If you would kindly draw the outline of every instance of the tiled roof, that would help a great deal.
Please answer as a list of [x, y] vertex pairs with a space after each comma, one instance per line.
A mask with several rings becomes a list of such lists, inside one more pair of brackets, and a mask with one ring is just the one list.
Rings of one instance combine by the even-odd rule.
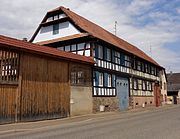
[[161, 67], [158, 63], [142, 51], [135, 46], [129, 43], [118, 37], [107, 31], [101, 27], [88, 20], [77, 14], [73, 12], [68, 9], [61, 6], [61, 7], [55, 9], [48, 12], [49, 13], [60, 11], [63, 11], [72, 21], [72, 22], [82, 30], [97, 38], [113, 45], [120, 48], [121, 49], [134, 55], [138, 57], [146, 60], [160, 67]]
[[168, 82], [175, 83], [179, 83], [180, 85], [180, 73], [169, 73], [168, 75], [167, 73], [167, 78]]
[[80, 34], [76, 34], [68, 36], [55, 39], [53, 39], [45, 41], [38, 42], [35, 44], [43, 45], [57, 42], [61, 41], [70, 40], [74, 39], [79, 38], [85, 37], [89, 35], [88, 33], [78, 33]]
[[6, 46], [12, 48], [23, 51], [25, 51], [33, 53], [44, 54], [50, 56], [50, 57], [54, 57], [68, 60], [73, 61], [80, 62], [88, 64], [94, 64], [94, 60], [90, 57], [83, 56], [75, 54], [72, 53], [59, 50], [45, 46], [43, 46], [20, 40], [19, 40], [12, 38], [0, 35], [0, 47]]
[[168, 74], [167, 75], [168, 87], [168, 91], [176, 91], [180, 90], [180, 73], [170, 73]]

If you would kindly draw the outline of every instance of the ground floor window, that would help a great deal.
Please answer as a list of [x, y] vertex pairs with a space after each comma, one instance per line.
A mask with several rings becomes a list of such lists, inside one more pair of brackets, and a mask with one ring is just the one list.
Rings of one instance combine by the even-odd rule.
[[7, 50], [4, 50], [0, 49], [0, 83], [8, 83], [6, 84], [16, 83], [18, 82], [19, 66], [19, 54], [15, 52]]
[[94, 87], [93, 93], [94, 91], [93, 96], [114, 96], [116, 95], [115, 88], [115, 75], [109, 73], [98, 71], [94, 71], [93, 74], [93, 83], [94, 81], [93, 85]]
[[75, 65], [71, 65], [70, 68], [70, 79], [71, 85], [89, 85], [87, 86], [91, 85], [91, 68], [89, 67], [77, 65], [73, 64]]
[[131, 79], [131, 86], [130, 84], [131, 93], [130, 91], [131, 95], [140, 96], [151, 96], [153, 95], [152, 82], [150, 81], [145, 80], [141, 79], [139, 79], [133, 78], [135, 79]]

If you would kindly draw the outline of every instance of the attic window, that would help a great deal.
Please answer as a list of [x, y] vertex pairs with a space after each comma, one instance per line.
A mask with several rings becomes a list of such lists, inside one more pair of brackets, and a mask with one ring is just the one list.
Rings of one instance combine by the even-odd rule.
[[47, 20], [47, 22], [53, 21], [53, 17], [49, 17]]
[[60, 19], [67, 17], [65, 14], [58, 14], [60, 15], [55, 15], [48, 18], [46, 22], [48, 22]]
[[59, 24], [55, 24], [54, 26], [53, 24], [53, 35], [59, 34]]
[[59, 19], [64, 18], [67, 16], [64, 14], [60, 14], [59, 17]]

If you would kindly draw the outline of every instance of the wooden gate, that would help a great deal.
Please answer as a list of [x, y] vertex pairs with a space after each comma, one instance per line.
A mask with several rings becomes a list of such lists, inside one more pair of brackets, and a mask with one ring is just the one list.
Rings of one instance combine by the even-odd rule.
[[0, 85], [0, 97], [1, 95], [0, 104], [0, 124], [5, 123], [11, 123], [15, 122], [16, 114], [16, 105], [17, 107], [16, 103], [17, 91], [17, 86], [7, 85]]

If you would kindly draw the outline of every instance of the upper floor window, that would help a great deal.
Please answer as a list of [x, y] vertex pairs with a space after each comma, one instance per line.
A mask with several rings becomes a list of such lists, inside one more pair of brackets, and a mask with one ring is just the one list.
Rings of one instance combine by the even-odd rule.
[[99, 45], [98, 46], [98, 58], [104, 59], [103, 58], [103, 46]]
[[107, 48], [107, 61], [111, 61], [111, 50]]
[[131, 67], [131, 60], [129, 56], [125, 55], [125, 66], [127, 67]]
[[103, 73], [99, 72], [99, 86], [103, 86]]
[[120, 53], [116, 51], [115, 52], [115, 62], [116, 64], [120, 64]]
[[53, 35], [59, 34], [59, 24], [54, 24], [53, 27]]
[[137, 70], [140, 71], [141, 71], [141, 62], [139, 61], [137, 61]]

